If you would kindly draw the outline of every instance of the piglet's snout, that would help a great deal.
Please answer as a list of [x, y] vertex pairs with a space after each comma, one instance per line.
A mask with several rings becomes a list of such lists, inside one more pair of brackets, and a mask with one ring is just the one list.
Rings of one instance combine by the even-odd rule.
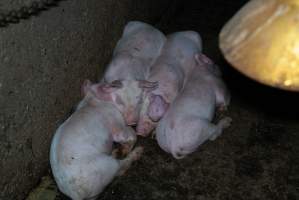
[[134, 113], [135, 113], [135, 110], [133, 109], [129, 109], [124, 115], [125, 120], [127, 125], [136, 125], [138, 118]]
[[141, 123], [138, 123], [138, 125], [136, 129], [137, 133], [137, 135], [144, 136], [142, 137], [146, 137], [151, 133], [149, 133], [152, 128], [151, 129], [151, 124], [148, 122], [145, 121]]

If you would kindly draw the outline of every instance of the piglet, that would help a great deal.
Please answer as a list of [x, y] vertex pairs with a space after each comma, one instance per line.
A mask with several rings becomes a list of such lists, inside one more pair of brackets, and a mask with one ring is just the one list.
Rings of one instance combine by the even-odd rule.
[[[143, 151], [142, 147], [137, 147], [131, 151], [136, 140], [136, 136], [132, 128], [126, 125], [121, 114], [111, 102], [102, 100], [108, 97], [103, 96], [102, 90], [114, 90], [115, 88], [110, 85], [108, 86], [102, 84], [92, 84], [87, 80], [83, 86], [82, 90], [85, 95], [84, 99], [79, 104], [76, 110], [57, 130], [52, 141], [50, 152], [50, 162], [53, 174], [59, 188], [64, 194], [75, 200], [95, 199], [112, 180], [116, 176], [121, 175], [127, 170], [133, 161], [138, 160]], [[113, 150], [113, 142], [120, 143], [126, 152], [127, 157], [121, 160], [116, 159], [112, 154]]]
[[155, 61], [159, 55], [165, 42], [166, 38], [162, 32], [150, 25], [139, 21], [130, 21], [125, 27], [123, 33], [114, 50], [112, 60], [108, 65], [103, 77], [102, 81], [109, 83], [118, 80], [122, 82], [124, 86], [128, 88], [127, 92], [123, 94], [123, 96], [116, 101], [115, 104], [121, 111], [128, 125], [133, 125], [137, 123], [140, 108], [142, 100], [141, 93], [142, 95], [143, 88], [150, 88], [157, 87], [156, 83], [145, 81], [148, 75], [150, 67]]
[[144, 99], [140, 113], [137, 128], [137, 134], [143, 136], [148, 136], [155, 127], [157, 123], [161, 118], [163, 116], [169, 105], [175, 98], [184, 85], [186, 78], [195, 65], [194, 55], [197, 53], [202, 51], [202, 41], [200, 35], [193, 31], [182, 31], [184, 32], [179, 32], [169, 35], [160, 55], [152, 67], [150, 73], [148, 80], [151, 82], [158, 82], [158, 87], [154, 89], [145, 89]]
[[213, 119], [216, 108], [222, 109], [226, 109], [230, 101], [230, 95], [224, 83], [221, 79], [221, 73], [219, 69], [208, 57], [203, 54], [197, 54], [195, 57], [197, 64], [190, 75], [181, 93], [179, 94], [157, 126], [156, 133], [156, 138], [160, 147], [165, 151], [172, 154], [174, 158], [179, 159], [195, 151], [203, 143], [207, 140], [214, 140], [222, 133], [223, 129], [229, 127], [232, 120], [228, 117], [224, 117], [216, 124], [211, 123], [212, 119]]

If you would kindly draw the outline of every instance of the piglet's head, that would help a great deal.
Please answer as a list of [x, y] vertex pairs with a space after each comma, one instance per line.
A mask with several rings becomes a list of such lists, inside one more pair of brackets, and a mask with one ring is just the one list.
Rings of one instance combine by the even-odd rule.
[[109, 101], [113, 103], [123, 116], [125, 120], [128, 125], [132, 125], [136, 124], [138, 119], [140, 108], [141, 108], [143, 92], [144, 84], [148, 87], [152, 87], [156, 86], [155, 84], [150, 82], [146, 83], [148, 81], [126, 80], [115, 80], [109, 83], [104, 82], [104, 83], [93, 84], [89, 81], [85, 81], [82, 88], [83, 94], [92, 93], [97, 99], [105, 101]]
[[146, 115], [142, 115], [142, 113], [139, 117], [139, 120], [136, 128], [137, 132], [137, 134], [142, 136], [145, 137], [149, 135], [154, 129], [156, 126], [158, 121], [163, 117], [169, 106], [169, 103], [168, 103], [164, 100], [162, 96], [158, 95], [151, 94], [149, 97], [149, 103], [147, 108]]
[[158, 87], [158, 85], [156, 82], [152, 82], [143, 80], [122, 80], [121, 82], [123, 86], [122, 89], [118, 90], [113, 96], [113, 100], [116, 106], [122, 113], [127, 124], [130, 125], [135, 125], [137, 122], [139, 117], [139, 113], [143, 102], [143, 94], [144, 90], [152, 90]]

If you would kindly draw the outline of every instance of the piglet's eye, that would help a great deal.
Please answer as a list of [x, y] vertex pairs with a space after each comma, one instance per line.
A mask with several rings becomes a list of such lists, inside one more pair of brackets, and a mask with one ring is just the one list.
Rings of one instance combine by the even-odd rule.
[[123, 87], [123, 85], [121, 81], [119, 80], [115, 80], [111, 82], [110, 85], [112, 87], [119, 88]]

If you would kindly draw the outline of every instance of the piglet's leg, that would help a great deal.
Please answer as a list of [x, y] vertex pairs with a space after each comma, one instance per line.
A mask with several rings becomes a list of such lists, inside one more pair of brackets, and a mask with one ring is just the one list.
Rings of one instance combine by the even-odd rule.
[[125, 159], [119, 161], [120, 165], [120, 169], [118, 173], [119, 176], [123, 175], [130, 167], [133, 162], [139, 160], [143, 152], [143, 147], [136, 147], [135, 149], [131, 151]]
[[224, 83], [220, 80], [215, 80], [215, 86], [216, 102], [218, 111], [223, 112], [221, 111], [226, 111], [228, 106], [229, 106], [231, 97], [230, 98], [230, 94]]
[[209, 139], [209, 140], [213, 141], [214, 140], [220, 135], [221, 135], [221, 134], [223, 130], [224, 129], [229, 127], [232, 121], [233, 120], [229, 117], [225, 117], [219, 121], [216, 125], [212, 124], [210, 124], [210, 127], [211, 135]]

